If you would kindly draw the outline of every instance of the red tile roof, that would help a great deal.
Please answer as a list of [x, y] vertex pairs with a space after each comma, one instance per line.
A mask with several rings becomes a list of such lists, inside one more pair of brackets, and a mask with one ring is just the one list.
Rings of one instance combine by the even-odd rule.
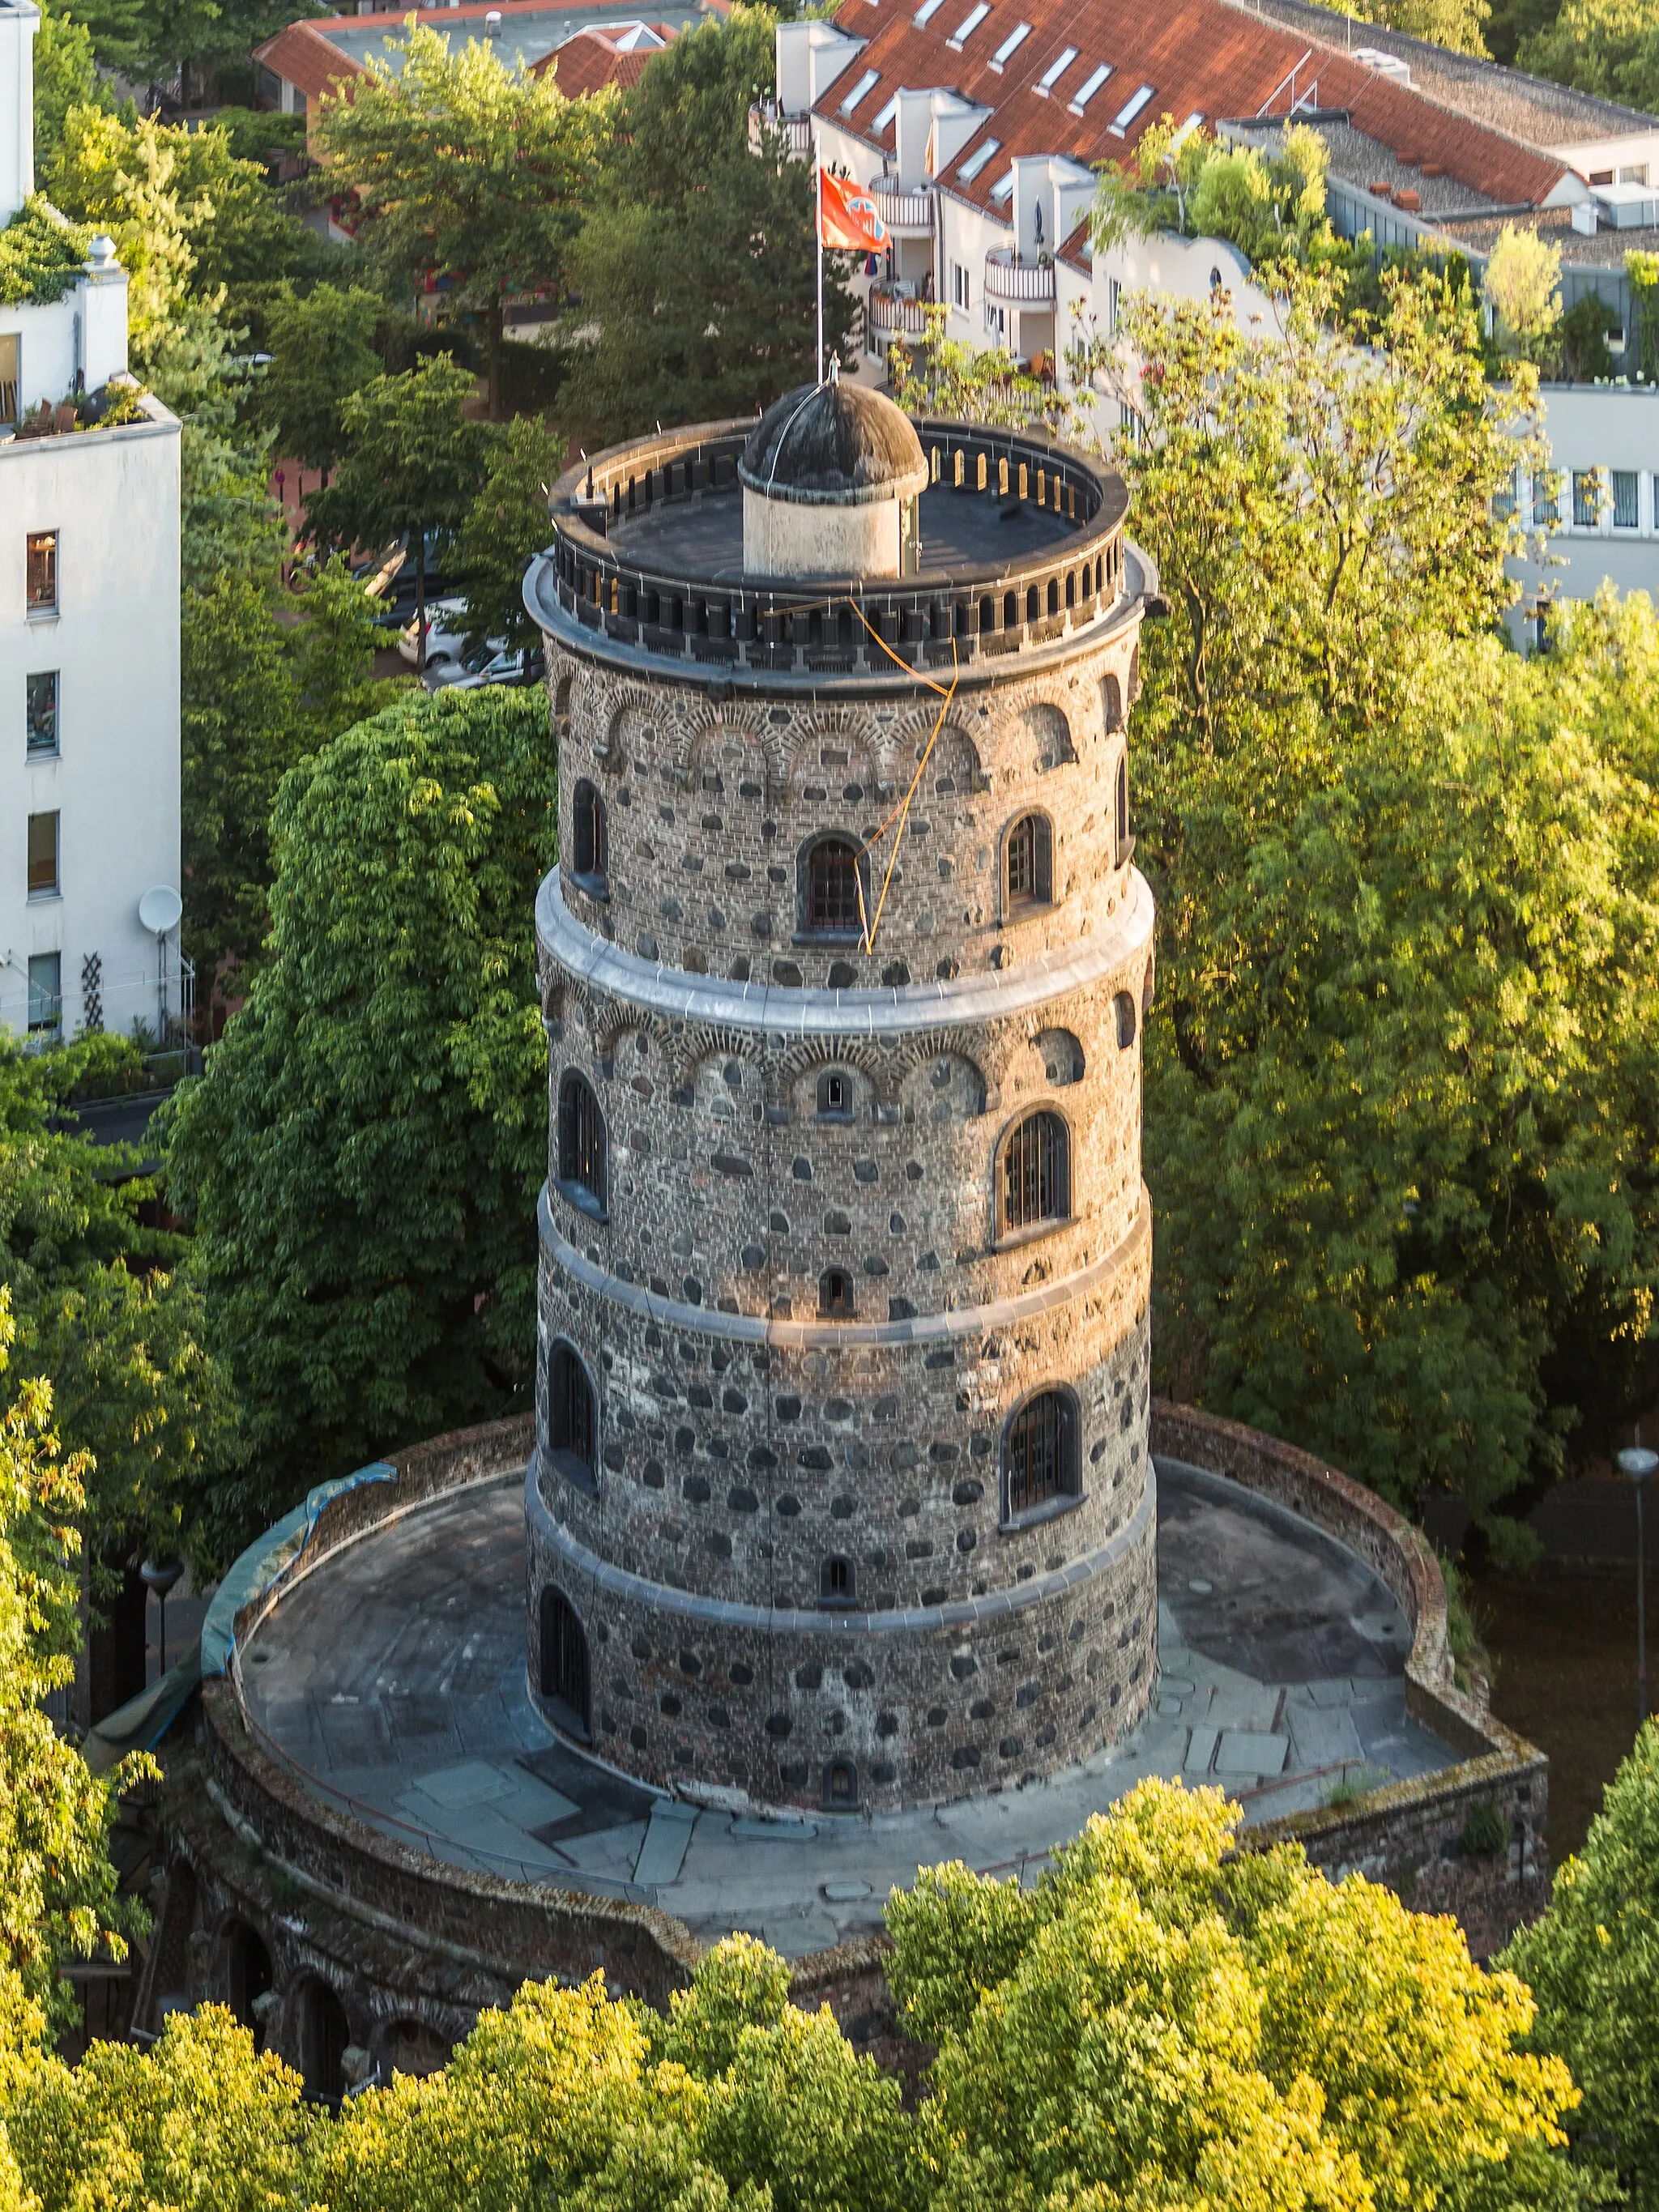
[[309, 110], [325, 90], [342, 81], [352, 79], [364, 73], [359, 64], [329, 42], [323, 27], [328, 19], [303, 21], [289, 25], [253, 50], [253, 58], [304, 94]]
[[[662, 50], [662, 45], [623, 48], [605, 29], [591, 27], [576, 33], [561, 46], [532, 65], [531, 74], [539, 76], [553, 70], [558, 89], [571, 100], [613, 84], [627, 88], [634, 85], [653, 55]], [[672, 26], [658, 24], [649, 26], [665, 46], [678, 35]]]
[[[968, 18], [972, 0], [943, 0], [925, 26], [915, 25], [918, 0], [846, 0], [834, 19], [838, 28], [866, 42], [857, 63], [830, 88], [817, 106], [825, 120], [885, 153], [892, 150], [892, 126], [878, 140], [870, 125], [897, 88], [950, 88], [994, 113], [936, 180], [953, 194], [986, 208], [1011, 155], [1064, 155], [1090, 166], [1122, 156], [1148, 125], [1167, 112], [1179, 122], [1197, 112], [1210, 123], [1288, 106], [1287, 81], [1296, 70], [1298, 97], [1317, 85], [1317, 106], [1350, 110], [1353, 125], [1417, 162], [1428, 159], [1472, 191], [1501, 204], [1539, 204], [1563, 176], [1563, 163], [1377, 75], [1334, 46], [1327, 47], [1219, 0], [1164, 0], [1154, 9], [1143, 0], [997, 0], [957, 52], [947, 43]], [[878, 70], [880, 77], [850, 121], [839, 112], [839, 101], [864, 69]], [[960, 182], [959, 167], [988, 136], [1000, 141], [998, 154], [969, 184]], [[1113, 134], [1112, 119], [1141, 86], [1152, 86], [1153, 97], [1122, 133]], [[1079, 117], [1067, 100], [1101, 64], [1112, 71]], [[1035, 87], [1067, 46], [1079, 54], [1047, 96]], [[991, 65], [998, 48], [1022, 21], [1032, 28], [1000, 72]]]

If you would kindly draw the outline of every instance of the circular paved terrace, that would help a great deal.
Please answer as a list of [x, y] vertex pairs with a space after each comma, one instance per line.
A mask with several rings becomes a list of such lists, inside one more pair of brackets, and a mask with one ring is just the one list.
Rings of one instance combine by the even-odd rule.
[[531, 1705], [526, 1680], [523, 1475], [470, 1489], [394, 1520], [324, 1559], [276, 1605], [241, 1652], [246, 1710], [270, 1747], [319, 1796], [439, 1861], [523, 1882], [658, 1905], [706, 1939], [746, 1929], [793, 1958], [869, 1933], [890, 1891], [924, 1865], [958, 1857], [980, 1871], [1026, 1870], [1140, 1778], [1153, 1774], [1218, 1784], [1243, 1802], [1247, 1820], [1267, 1820], [1322, 1803], [1342, 1778], [1374, 1788], [1449, 1766], [1455, 1755], [1407, 1715], [1403, 1671], [1411, 1628], [1390, 1592], [1358, 1558], [1322, 1532], [1219, 1477], [1159, 1459], [1160, 1689], [1153, 1715], [1125, 1743], [1043, 1782], [933, 1808], [879, 1816], [775, 1820], [737, 1816], [655, 1794], [598, 1765], [555, 1736]]

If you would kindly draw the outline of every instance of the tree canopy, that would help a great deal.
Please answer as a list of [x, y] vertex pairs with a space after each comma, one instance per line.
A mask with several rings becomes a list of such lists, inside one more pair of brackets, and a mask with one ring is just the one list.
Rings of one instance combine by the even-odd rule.
[[500, 351], [504, 302], [511, 293], [562, 285], [564, 254], [580, 224], [584, 191], [595, 173], [613, 120], [614, 101], [608, 94], [568, 101], [551, 71], [540, 76], [503, 62], [492, 43], [471, 40], [454, 52], [446, 33], [413, 24], [405, 32], [402, 68], [396, 71], [374, 57], [347, 96], [325, 97], [316, 131], [335, 188], [356, 195], [360, 243], [390, 277], [418, 289], [430, 275], [451, 278], [453, 302], [482, 309], [489, 328], [490, 413], [500, 410]]
[[554, 857], [554, 769], [540, 694], [489, 689], [434, 699], [408, 694], [288, 772], [274, 811], [270, 930], [245, 1006], [170, 1111], [165, 1162], [170, 1201], [192, 1231], [189, 1273], [205, 1299], [215, 1344], [234, 1382], [251, 1459], [246, 1486], [222, 1486], [227, 1510], [267, 1517], [317, 1480], [411, 1439], [504, 1412], [529, 1374], [534, 1336], [535, 1200], [545, 1168], [545, 1052], [529, 931], [537, 884]]

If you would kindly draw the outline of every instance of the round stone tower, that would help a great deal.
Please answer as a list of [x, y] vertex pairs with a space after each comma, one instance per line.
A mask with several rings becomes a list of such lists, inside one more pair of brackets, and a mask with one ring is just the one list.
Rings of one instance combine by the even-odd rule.
[[550, 1054], [550, 1172], [541, 1202], [537, 1453], [527, 1481], [530, 1677], [551, 1723], [615, 1766], [706, 1800], [855, 1812], [944, 1799], [1051, 1772], [1122, 1736], [1144, 1714], [1156, 1674], [1155, 1497], [1147, 1449], [1150, 1207], [1140, 1178], [1140, 1027], [1152, 993], [1152, 901], [1132, 860], [1125, 744], [1150, 565], [1124, 538], [1121, 481], [1041, 434], [906, 418], [885, 398], [837, 384], [793, 393], [754, 422], [695, 427], [619, 447], [568, 473], [554, 492], [554, 542], [526, 576], [526, 601], [544, 633], [559, 763], [560, 863], [539, 890], [536, 935]]

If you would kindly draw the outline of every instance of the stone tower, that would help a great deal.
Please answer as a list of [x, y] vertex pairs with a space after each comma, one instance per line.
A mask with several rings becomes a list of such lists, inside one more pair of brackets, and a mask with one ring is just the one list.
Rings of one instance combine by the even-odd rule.
[[550, 1053], [550, 1170], [540, 1207], [538, 1446], [527, 1482], [530, 1675], [550, 1720], [613, 1765], [708, 1800], [853, 1811], [927, 1802], [1050, 1772], [1122, 1736], [1145, 1712], [1156, 1674], [1155, 1495], [1147, 1451], [1150, 1206], [1140, 1179], [1140, 1025], [1152, 991], [1152, 899], [1131, 860], [1125, 744], [1151, 568], [1122, 536], [1126, 493], [1114, 474], [1041, 434], [907, 418], [884, 398], [835, 383], [790, 394], [756, 422], [697, 426], [617, 448], [566, 476], [554, 493], [554, 542], [526, 578], [526, 604], [544, 632], [559, 763], [560, 863], [539, 890], [536, 936]]

